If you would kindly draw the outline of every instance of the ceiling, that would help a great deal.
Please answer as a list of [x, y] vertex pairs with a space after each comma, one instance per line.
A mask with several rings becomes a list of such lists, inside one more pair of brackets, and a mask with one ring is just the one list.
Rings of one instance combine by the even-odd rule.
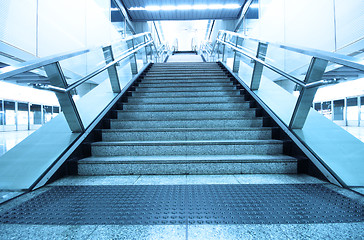
[[[148, 21], [171, 20], [189, 20], [212, 19], [237, 19], [243, 5], [245, 4], [246, 0], [121, 0], [129, 15], [132, 21]], [[130, 10], [131, 7], [161, 6], [174, 6], [189, 5], [193, 6], [198, 5], [214, 5], [217, 4], [239, 4], [241, 7], [234, 9], [218, 9], [196, 10], [161, 10], [157, 11], [135, 10]]]

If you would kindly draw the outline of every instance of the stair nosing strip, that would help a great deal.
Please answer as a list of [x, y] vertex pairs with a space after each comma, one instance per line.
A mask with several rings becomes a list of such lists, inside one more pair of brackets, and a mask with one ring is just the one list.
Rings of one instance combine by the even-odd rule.
[[238, 140], [224, 140], [226, 141], [218, 140], [188, 140], [182, 141], [184, 140], [174, 141], [103, 141], [91, 143], [92, 146], [105, 146], [109, 147], [114, 146], [168, 146], [191, 145], [279, 145], [283, 144], [283, 140], [247, 140], [242, 139]]
[[182, 131], [186, 132], [191, 131], [270, 131], [273, 129], [270, 127], [245, 127], [241, 128], [152, 128], [124, 129], [99, 129], [106, 132], [136, 132], [134, 131], [141, 132], [145, 132], [149, 131], [153, 132], [166, 131], [172, 131], [170, 132], [177, 131]]
[[117, 122], [130, 121], [147, 121], [151, 122], [153, 121], [157, 122], [166, 121], [199, 121], [208, 120], [206, 121], [213, 120], [226, 120], [230, 121], [241, 120], [253, 120], [253, 121], [262, 119], [262, 117], [256, 117], [252, 118], [246, 117], [243, 117], [239, 118], [219, 118], [209, 119], [211, 118], [205, 119], [197, 119], [199, 118], [193, 119], [162, 119], [164, 120], [158, 119], [142, 119], [144, 120], [138, 119], [129, 119], [131, 120], [123, 119], [111, 119], [109, 120]]

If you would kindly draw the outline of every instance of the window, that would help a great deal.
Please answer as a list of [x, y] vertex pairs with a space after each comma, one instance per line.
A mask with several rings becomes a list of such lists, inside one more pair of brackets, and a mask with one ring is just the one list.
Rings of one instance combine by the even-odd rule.
[[323, 115], [329, 119], [332, 119], [332, 110], [331, 101], [325, 101], [327, 102], [323, 102], [322, 105], [322, 112], [321, 112]]
[[42, 118], [41, 105], [33, 104], [30, 107], [30, 114], [31, 122], [29, 123], [36, 125], [42, 124]]
[[333, 101], [334, 109], [334, 113], [333, 120], [344, 120], [344, 107], [345, 103], [344, 99], [340, 99], [342, 100], [337, 100]]
[[9, 101], [4, 101], [5, 115], [5, 125], [15, 125], [16, 123], [16, 117], [15, 106], [15, 102]]
[[17, 113], [18, 121], [18, 125], [28, 125], [28, 103], [18, 103], [18, 115]]
[[321, 103], [314, 103], [314, 109], [319, 112], [321, 111]]
[[360, 98], [360, 102], [361, 116], [361, 121], [364, 121], [364, 96], [363, 96], [361, 97]]
[[52, 106], [43, 106], [44, 113], [43, 115], [44, 119], [43, 121], [44, 123], [49, 122], [52, 118]]
[[3, 106], [3, 102], [4, 101], [0, 100], [0, 125], [4, 125], [5, 124], [4, 121], [4, 113]]
[[358, 98], [356, 97], [352, 98], [348, 98], [347, 101], [347, 120], [349, 121], [354, 120], [358, 120], [359, 114], [358, 102]]

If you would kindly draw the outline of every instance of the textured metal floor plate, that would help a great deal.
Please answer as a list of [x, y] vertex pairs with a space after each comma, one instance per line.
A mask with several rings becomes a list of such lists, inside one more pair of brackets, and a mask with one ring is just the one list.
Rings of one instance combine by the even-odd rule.
[[281, 224], [359, 222], [364, 222], [364, 211], [363, 205], [331, 190], [320, 184], [309, 184], [255, 185], [134, 185], [112, 186], [57, 186], [24, 203], [0, 216], [0, 223], [21, 224], [82, 225], [122, 225], [205, 224]]

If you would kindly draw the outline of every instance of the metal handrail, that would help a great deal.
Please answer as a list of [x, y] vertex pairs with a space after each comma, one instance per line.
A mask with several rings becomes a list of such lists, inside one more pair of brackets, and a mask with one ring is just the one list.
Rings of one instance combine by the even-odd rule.
[[[314, 49], [304, 48], [300, 48], [274, 43], [272, 43], [251, 38], [242, 36], [238, 33], [226, 31], [220, 31], [219, 36], [228, 34], [246, 39], [257, 41], [257, 42], [269, 45], [270, 44], [289, 50], [318, 58], [329, 61], [334, 62], [346, 66], [352, 67], [364, 71], [364, 64], [361, 64], [362, 60], [354, 57], [333, 53], [328, 52]], [[264, 61], [245, 52], [241, 47], [234, 46], [230, 41], [226, 40], [216, 39], [214, 46], [215, 48], [216, 42], [219, 42], [242, 54], [255, 61], [263, 65], [273, 71], [293, 82], [304, 88], [315, 88], [327, 84], [335, 83], [335, 80], [323, 80], [317, 81], [313, 83], [307, 83], [293, 76], [288, 73], [283, 71], [272, 65], [267, 63]], [[211, 57], [214, 52], [211, 52]]]
[[239, 37], [245, 39], [274, 46], [291, 51], [318, 58], [339, 64], [354, 68], [360, 70], [364, 71], [364, 61], [358, 58], [336, 53], [329, 52], [327, 51], [310, 48], [297, 46], [293, 45], [270, 42], [254, 38], [244, 36], [238, 33], [222, 30], [220, 32]]
[[95, 76], [99, 74], [107, 69], [111, 66], [116, 64], [122, 60], [128, 57], [138, 51], [142, 48], [152, 43], [154, 41], [152, 40], [149, 41], [143, 44], [139, 44], [139, 46], [126, 54], [109, 63], [95, 71], [80, 79], [68, 86], [66, 89], [49, 85], [37, 84], [33, 86], [37, 88], [40, 89], [55, 91], [60, 92], [69, 92]]
[[269, 64], [262, 60], [244, 52], [244, 51], [239, 48], [238, 48], [227, 42], [225, 42], [219, 39], [216, 40], [224, 44], [246, 56], [263, 65], [275, 72], [283, 76], [299, 85], [303, 87], [307, 86], [306, 85], [304, 82], [277, 68]]
[[[104, 45], [96, 47], [86, 48], [80, 50], [63, 53], [54, 55], [33, 60], [17, 64], [17, 65], [12, 66], [8, 66], [0, 69], [0, 79], [4, 79], [22, 73], [32, 70], [54, 63], [83, 54], [99, 49], [101, 49], [106, 46]], [[142, 36], [150, 34], [149, 32], [145, 32], [147, 33], [142, 33], [130, 36], [124, 39], [123, 40], [123, 41], [127, 41], [133, 39], [135, 39]], [[115, 42], [110, 45], [117, 43], [118, 42]], [[153, 40], [150, 41], [154, 42]]]

